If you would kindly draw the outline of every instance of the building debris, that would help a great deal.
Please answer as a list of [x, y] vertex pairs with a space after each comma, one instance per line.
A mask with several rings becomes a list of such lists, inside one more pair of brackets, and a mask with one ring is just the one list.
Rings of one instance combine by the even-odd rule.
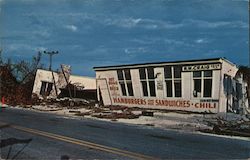
[[142, 111], [142, 115], [145, 116], [149, 116], [153, 117], [154, 116], [154, 112], [150, 111]]
[[245, 136], [250, 137], [250, 115], [242, 115], [230, 113], [226, 113], [224, 114], [220, 113], [220, 114], [204, 117], [203, 121], [213, 128], [210, 130], [206, 129], [200, 131], [205, 132], [219, 134], [226, 135]]
[[[39, 69], [37, 71], [34, 83], [34, 85], [32, 93], [37, 95], [39, 98], [44, 99], [51, 99], [62, 98], [67, 97], [73, 100], [78, 99], [92, 100], [96, 100], [97, 95], [96, 94], [96, 87], [95, 82], [96, 84], [95, 78], [79, 76], [71, 75], [71, 71], [70, 66], [65, 65], [61, 65], [61, 67], [62, 71], [58, 72], [50, 71]], [[52, 76], [52, 72], [53, 74], [55, 76]]]

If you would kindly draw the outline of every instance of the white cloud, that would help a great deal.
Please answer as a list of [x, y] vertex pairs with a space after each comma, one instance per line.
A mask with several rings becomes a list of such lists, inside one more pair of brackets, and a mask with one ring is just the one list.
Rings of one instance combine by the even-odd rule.
[[128, 28], [132, 28], [136, 27], [148, 29], [162, 29], [160, 28], [167, 29], [171, 29], [178, 28], [183, 26], [183, 24], [172, 24], [172, 23], [160, 20], [149, 19], [135, 18], [129, 17], [131, 18], [126, 18], [114, 17], [112, 18], [104, 19], [104, 24], [107, 25], [114, 25], [119, 27]]
[[12, 43], [14, 44], [7, 44], [6, 46], [6, 50], [8, 50], [10, 52], [15, 52], [30, 51], [35, 52], [39, 51], [43, 51], [47, 49], [46, 47], [40, 46], [31, 45], [25, 44], [18, 44]]
[[78, 30], [77, 26], [73, 25], [66, 25], [65, 28], [70, 30], [74, 32], [76, 32]]
[[35, 30], [37, 31], [33, 31], [33, 33], [35, 36], [35, 37], [39, 36], [40, 37], [49, 38], [51, 34], [50, 34], [48, 30]]
[[188, 25], [192, 25], [193, 27], [193, 25], [204, 28], [215, 28], [224, 27], [241, 28], [247, 28], [249, 27], [247, 23], [240, 21], [216, 21], [212, 22], [201, 20], [187, 19], [189, 20], [185, 20], [184, 19], [183, 24]]
[[124, 18], [118, 19], [120, 18], [116, 19], [112, 18], [107, 18], [109, 19], [104, 19], [104, 23], [107, 25], [114, 25], [126, 28], [131, 28], [136, 26], [141, 20], [140, 18], [136, 19], [132, 18], [126, 18], [122, 19]]
[[126, 48], [125, 47], [124, 52], [129, 55], [137, 53], [146, 53], [148, 50], [146, 48], [142, 47], [137, 47], [139, 48]]
[[198, 38], [200, 39], [196, 39], [195, 42], [196, 43], [201, 44], [208, 43], [208, 40], [203, 38]]
[[42, 47], [36, 47], [38, 48], [36, 50], [40, 51], [44, 51], [48, 49], [45, 47], [40, 46]]

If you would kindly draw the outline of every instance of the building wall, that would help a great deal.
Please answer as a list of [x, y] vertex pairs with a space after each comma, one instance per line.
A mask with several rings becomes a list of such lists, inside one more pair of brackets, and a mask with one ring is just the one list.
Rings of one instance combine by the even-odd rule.
[[[52, 83], [54, 84], [52, 74], [52, 72], [50, 71], [39, 69], [38, 69], [36, 73], [36, 75], [35, 79], [32, 93], [36, 94], [39, 96], [41, 96], [40, 93], [42, 82], [42, 81]], [[85, 90], [95, 90], [96, 88], [96, 82], [95, 78], [88, 77], [84, 77], [72, 75], [70, 75], [69, 80], [70, 83], [78, 86], [82, 86], [84, 89]], [[58, 83], [59, 77], [59, 73], [53, 71], [56, 85], [57, 86], [60, 86], [56, 83]], [[56, 98], [54, 97], [56, 97], [55, 89], [54, 85], [50, 95], [48, 96]], [[56, 87], [57, 89], [58, 94], [60, 94], [60, 90], [59, 87]], [[65, 84], [67, 84], [66, 82]]]
[[[36, 73], [36, 75], [35, 79], [32, 93], [37, 94], [39, 97], [40, 95], [40, 90], [42, 85], [42, 81], [51, 83], [55, 83], [53, 81], [53, 79], [51, 71], [44, 70], [38, 69]], [[55, 72], [54, 76], [56, 83], [58, 80], [58, 75], [55, 71], [54, 74]], [[52, 94], [54, 94], [51, 96], [56, 96], [55, 93], [55, 89], [53, 86]], [[57, 87], [57, 91], [60, 92], [60, 91]]]
[[[220, 78], [220, 105], [219, 112], [227, 112], [227, 107], [228, 107], [232, 106], [233, 102], [233, 97], [231, 92], [227, 94], [226, 87], [227, 80], [225, 79], [225, 75], [228, 75], [230, 77], [230, 81], [234, 81], [233, 80], [238, 70], [238, 68], [234, 65], [229, 62], [225, 61], [222, 61], [222, 68]], [[230, 86], [230, 90], [232, 90], [232, 86]]]
[[91, 90], [96, 89], [96, 82], [95, 78], [89, 77], [85, 77], [81, 76], [71, 75], [69, 78], [69, 82], [72, 84], [81, 85], [79, 86], [84, 86], [84, 89], [89, 89]]
[[[157, 109], [178, 110], [182, 110], [198, 112], [210, 112], [214, 113], [221, 112], [225, 112], [225, 107], [220, 107], [219, 105], [224, 105], [224, 100], [220, 100], [220, 98], [224, 98], [221, 91], [223, 89], [221, 79], [222, 72], [226, 72], [224, 70], [231, 68], [232, 72], [231, 74], [235, 73], [235, 65], [234, 67], [227, 64], [222, 64], [220, 69], [216, 68], [212, 70], [213, 74], [212, 85], [212, 97], [207, 98], [197, 97], [193, 97], [193, 72], [191, 71], [182, 72], [181, 75], [182, 97], [166, 97], [166, 85], [164, 75], [164, 70], [163, 66], [155, 67], [154, 70], [156, 94], [156, 97], [144, 97], [140, 79], [139, 70], [138, 68], [130, 69], [131, 77], [133, 88], [134, 96], [123, 96], [122, 93], [117, 74], [117, 70], [104, 70], [96, 71], [97, 84], [97, 88], [101, 93], [98, 94], [103, 98], [104, 105], [123, 105], [133, 107], [153, 108]], [[220, 64], [219, 60], [217, 64]]]

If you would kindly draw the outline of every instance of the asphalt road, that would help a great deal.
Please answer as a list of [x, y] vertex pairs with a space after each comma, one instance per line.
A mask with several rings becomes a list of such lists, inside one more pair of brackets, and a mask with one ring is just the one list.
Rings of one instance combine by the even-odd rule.
[[228, 138], [181, 132], [169, 130], [162, 130], [147, 126], [126, 125], [116, 122], [108, 122], [86, 119], [77, 120], [40, 112], [27, 111], [16, 109], [6, 108], [0, 114], [1, 146], [0, 144], [1, 154], [1, 158], [6, 159], [68, 159], [66, 158], [75, 159], [158, 159], [234, 159], [245, 159], [250, 158], [250, 141]]

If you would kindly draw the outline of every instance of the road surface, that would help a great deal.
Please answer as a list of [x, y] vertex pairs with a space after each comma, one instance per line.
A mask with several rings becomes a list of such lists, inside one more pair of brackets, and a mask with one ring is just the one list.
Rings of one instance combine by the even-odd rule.
[[69, 159], [155, 159], [230, 159], [245, 159], [250, 158], [250, 141], [244, 140], [204, 135], [195, 133], [187, 133], [179, 131], [163, 130], [147, 126], [128, 125], [116, 122], [108, 122], [81, 118], [81, 120], [68, 118], [52, 114], [16, 109], [7, 108], [0, 112], [1, 156], [2, 159]]

